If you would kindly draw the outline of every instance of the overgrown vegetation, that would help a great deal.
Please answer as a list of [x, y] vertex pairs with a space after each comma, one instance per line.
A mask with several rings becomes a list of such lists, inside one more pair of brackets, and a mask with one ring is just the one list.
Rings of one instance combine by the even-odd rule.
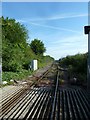
[[[9, 19], [8, 17], [6, 18], [2, 17], [1, 16], [0, 21], [2, 21], [2, 64], [3, 76], [2, 75], [3, 80], [17, 79], [21, 79], [20, 74], [21, 71], [26, 77], [26, 73], [31, 73], [30, 72], [30, 71], [28, 72], [28, 67], [31, 61], [31, 60], [35, 59], [39, 60], [38, 61], [39, 68], [44, 66], [50, 62], [52, 62], [54, 59], [52, 57], [48, 56], [43, 56], [43, 54], [46, 50], [45, 46], [44, 48], [44, 44], [41, 40], [35, 39], [29, 43], [27, 43], [28, 35], [28, 31], [25, 27], [25, 26], [18, 22], [14, 19]], [[25, 74], [26, 69], [27, 71]], [[16, 77], [17, 76], [19, 77]]]
[[68, 68], [68, 71], [69, 79], [71, 79], [75, 77], [77, 78], [77, 82], [78, 84], [82, 84], [86, 83], [87, 75], [87, 53], [85, 54], [77, 54], [73, 56], [68, 56], [59, 60], [60, 64], [60, 66], [64, 68]]
[[28, 75], [29, 77], [32, 73], [32, 71], [23, 70], [19, 72], [3, 72], [2, 74], [3, 78], [3, 82], [4, 81], [10, 82], [10, 80], [19, 80], [26, 79]]

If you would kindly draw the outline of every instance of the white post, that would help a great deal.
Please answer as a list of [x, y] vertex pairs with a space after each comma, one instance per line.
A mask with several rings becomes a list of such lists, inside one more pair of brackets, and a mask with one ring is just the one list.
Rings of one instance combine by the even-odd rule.
[[36, 70], [38, 69], [37, 64], [37, 60], [32, 60], [31, 65], [31, 69], [35, 71]]

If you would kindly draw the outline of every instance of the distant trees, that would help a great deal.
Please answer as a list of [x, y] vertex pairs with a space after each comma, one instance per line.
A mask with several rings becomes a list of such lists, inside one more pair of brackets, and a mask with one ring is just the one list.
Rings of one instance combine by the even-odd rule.
[[35, 39], [33, 41], [32, 40], [30, 45], [33, 52], [37, 55], [43, 55], [43, 54], [46, 50], [45, 46], [44, 48], [44, 44], [41, 40]]

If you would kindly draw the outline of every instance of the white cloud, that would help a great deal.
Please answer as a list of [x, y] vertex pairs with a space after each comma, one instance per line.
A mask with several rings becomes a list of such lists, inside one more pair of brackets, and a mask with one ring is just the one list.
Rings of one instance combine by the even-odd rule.
[[65, 15], [58, 15], [60, 16], [56, 15], [58, 16], [53, 16], [47, 20], [54, 20], [63, 19], [74, 18], [81, 17], [85, 17], [89, 15], [85, 13], [86, 14], [77, 14]]
[[74, 43], [78, 44], [76, 43], [81, 43], [81, 42], [86, 40], [87, 38], [88, 37], [82, 34], [78, 35], [76, 35], [65, 37], [59, 38], [55, 41], [51, 42], [54, 44], [63, 44], [61, 45], [66, 44], [68, 43], [69, 44], [76, 44]]
[[58, 58], [64, 57], [68, 55], [73, 55], [79, 53], [83, 53], [87, 52], [88, 48], [88, 43], [87, 36], [80, 35], [82, 36], [72, 36], [67, 38], [63, 38], [62, 40], [53, 41], [49, 46], [48, 44], [47, 51], [45, 54], [47, 54], [45, 55], [49, 54], [55, 58], [56, 59], [60, 59]]
[[[49, 17], [41, 17], [41, 18], [36, 17], [36, 18], [32, 18], [31, 20], [30, 18], [25, 18], [22, 20], [22, 22], [25, 22], [26, 21], [26, 22], [29, 22], [29, 21], [35, 22], [35, 21], [50, 21], [50, 20], [60, 20], [60, 19], [68, 19], [69, 18], [87, 17], [88, 16], [88, 13], [83, 13], [83, 14], [81, 13], [81, 14], [75, 14], [74, 12], [73, 14], [69, 13], [68, 14], [59, 14], [59, 15], [49, 16]], [[21, 20], [20, 21], [21, 21]]]
[[88, 16], [88, 14], [86, 13], [82, 14], [66, 14], [58, 15], [50, 16], [46, 18], [36, 18], [32, 19], [28, 18], [24, 18], [21, 20], [17, 20], [18, 22], [31, 24], [35, 26], [38, 26], [47, 28], [60, 30], [67, 31], [75, 33], [79, 33], [81, 32], [77, 31], [71, 29], [61, 28], [53, 26], [51, 26], [44, 24], [38, 24], [37, 21], [42, 21], [55, 20], [66, 19], [71, 18], [84, 17]]
[[65, 19], [72, 18], [85, 17], [87, 17], [89, 15], [86, 13], [82, 14], [64, 14], [58, 15], [50, 16], [46, 18], [45, 17], [41, 18], [27, 19], [30, 21], [42, 21], [55, 20]]
[[32, 19], [28, 18], [24, 18], [16, 21], [18, 21], [18, 22], [31, 24], [35, 26], [38, 26], [47, 28], [60, 30], [67, 31], [75, 33], [79, 33], [81, 32], [77, 31], [71, 29], [61, 28], [53, 26], [51, 26], [44, 24], [38, 24], [37, 21], [42, 21], [55, 20], [66, 19], [71, 18], [84, 17], [88, 16], [88, 14], [86, 13], [81, 14], [83, 13], [80, 14], [69, 14], [71, 13], [67, 14], [57, 15], [46, 17], [48, 18], [42, 17], [44, 18], [34, 18]]
[[81, 32], [70, 29], [63, 28], [52, 26], [42, 24], [32, 23], [34, 22], [30, 22], [28, 23], [36, 26], [38, 26], [48, 28], [53, 29], [66, 31], [76, 33], [80, 34]]
[[[46, 36], [45, 36], [45, 33], [42, 33], [43, 35], [38, 35], [41, 36], [40, 38], [42, 38], [43, 41], [43, 37], [46, 45], [45, 46], [47, 50], [46, 53], [44, 54], [49, 55], [55, 58], [55, 59], [58, 59], [67, 55], [73, 55], [78, 53], [84, 53], [87, 52], [88, 43], [87, 43], [87, 36], [86, 35], [84, 35], [84, 33], [82, 35], [81, 32], [70, 29], [66, 29], [66, 28], [59, 28], [60, 27], [50, 26], [45, 24], [38, 24], [37, 21], [36, 22], [34, 21], [34, 22], [31, 22], [31, 20], [29, 19], [18, 20], [19, 22], [31, 24], [30, 25], [33, 25], [38, 27], [39, 26], [39, 27], [49, 28], [49, 29], [53, 29], [58, 31], [58, 34], [57, 33], [55, 33], [52, 35], [51, 34], [47, 36], [47, 33]], [[78, 14], [78, 15], [67, 15], [66, 17], [65, 15], [62, 15], [62, 18], [61, 18], [61, 16], [59, 17], [59, 16], [52, 16], [52, 17], [46, 18], [47, 20], [50, 20], [51, 19], [51, 20], [55, 20], [55, 19], [67, 19], [67, 18], [74, 18], [74, 17], [84, 17], [84, 16], [87, 16], [87, 14]], [[61, 34], [61, 31], [66, 31], [70, 33], [73, 33], [73, 34], [68, 34], [70, 36], [67, 37], [63, 33]], [[42, 20], [42, 18], [39, 19], [39, 18], [35, 20], [40, 20], [41, 19]], [[43, 36], [45, 36], [45, 38]], [[45, 19], [44, 19], [45, 20]]]

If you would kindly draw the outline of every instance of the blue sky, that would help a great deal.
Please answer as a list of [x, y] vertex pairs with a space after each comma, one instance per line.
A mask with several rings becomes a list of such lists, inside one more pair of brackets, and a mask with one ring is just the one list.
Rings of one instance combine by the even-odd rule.
[[37, 38], [43, 41], [47, 50], [45, 54], [45, 55], [49, 55], [55, 58], [56, 59], [69, 55], [73, 55], [79, 53], [83, 53], [87, 52], [88, 46], [88, 44], [87, 35], [84, 35], [84, 26], [87, 25], [88, 25], [88, 3], [86, 2], [3, 2], [2, 5], [2, 15], [5, 17], [13, 18], [20, 22], [20, 23], [25, 25], [28, 30], [29, 36], [29, 42], [34, 39]]

